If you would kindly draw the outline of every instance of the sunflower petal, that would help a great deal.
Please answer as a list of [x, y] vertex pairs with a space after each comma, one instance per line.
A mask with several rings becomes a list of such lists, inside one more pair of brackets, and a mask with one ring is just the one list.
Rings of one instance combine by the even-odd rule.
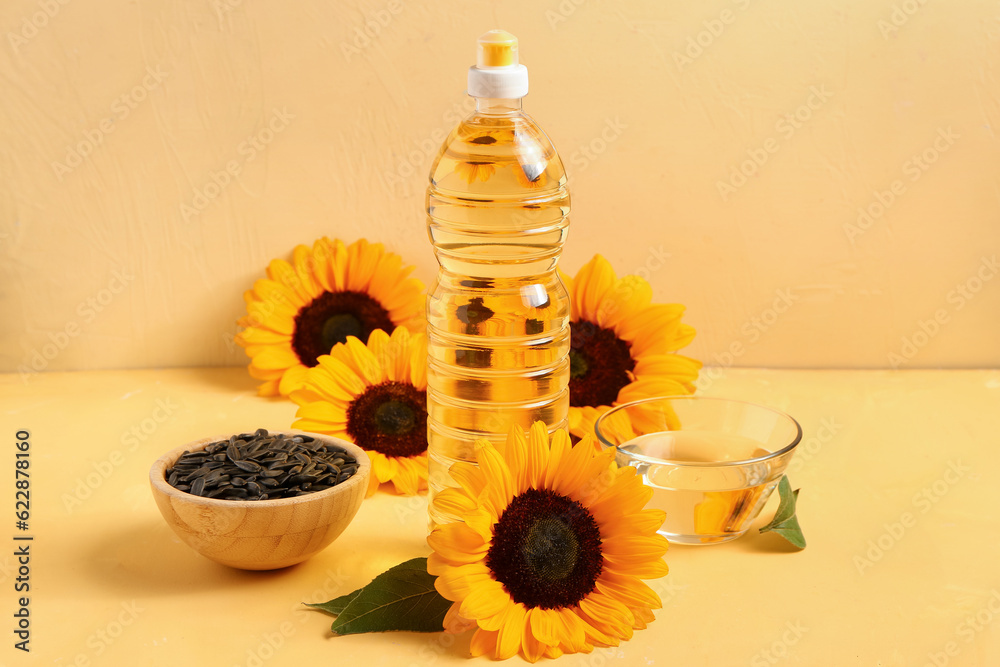
[[652, 508], [648, 508], [637, 513], [629, 515], [621, 520], [601, 525], [601, 539], [606, 539], [621, 535], [650, 535], [661, 528], [666, 517], [666, 513], [662, 510]]
[[595, 592], [580, 600], [579, 607], [591, 620], [589, 624], [591, 630], [598, 631], [605, 636], [594, 636], [598, 641], [612, 645], [617, 645], [620, 639], [626, 639], [631, 638], [634, 615], [625, 605], [601, 593]]
[[581, 441], [576, 444], [562, 460], [559, 473], [552, 489], [561, 494], [580, 500], [595, 495], [595, 484], [604, 484], [601, 474], [608, 466], [613, 456], [613, 450], [607, 453], [595, 454], [593, 446], [590, 442]]
[[504, 620], [499, 630], [497, 642], [496, 658], [502, 660], [509, 659], [518, 653], [521, 646], [521, 642], [526, 621], [526, 609], [520, 603], [512, 603], [507, 606]]
[[602, 550], [606, 557], [617, 558], [624, 557], [649, 560], [661, 558], [667, 551], [669, 546], [666, 538], [660, 535], [627, 535], [612, 537], [602, 541]]
[[294, 317], [298, 312], [263, 301], [256, 301], [247, 305], [248, 314], [247, 319], [253, 326], [265, 328], [278, 333], [291, 336], [295, 331]]
[[669, 573], [669, 569], [666, 563], [661, 559], [653, 561], [641, 562], [628, 562], [626, 558], [620, 563], [607, 556], [605, 558], [605, 569], [611, 572], [619, 574], [629, 574], [644, 579], [657, 579], [665, 576]]
[[488, 655], [492, 656], [496, 650], [496, 644], [498, 632], [480, 629], [475, 632], [470, 643], [470, 652], [473, 657], [478, 657], [484, 655]]
[[643, 310], [652, 302], [652, 289], [648, 282], [639, 276], [628, 275], [615, 282], [612, 288], [605, 294], [596, 314], [596, 323], [603, 328], [615, 330], [623, 319]]
[[291, 336], [286, 334], [278, 333], [265, 328], [261, 328], [250, 326], [235, 335], [234, 339], [236, 343], [244, 347], [257, 345], [261, 346], [268, 345], [288, 345], [290, 348], [291, 340]]
[[[673, 378], [656, 376], [645, 376], [627, 385], [620, 390], [617, 399], [618, 404], [659, 396], [683, 395], [690, 393], [682, 384]], [[637, 422], [633, 415], [632, 422]]]
[[300, 244], [293, 249], [293, 259], [292, 264], [295, 270], [296, 282], [294, 287], [304, 302], [309, 303], [324, 291], [314, 276], [315, 263], [312, 258], [310, 248]]
[[303, 405], [299, 407], [296, 413], [296, 417], [301, 419], [332, 424], [341, 424], [346, 425], [347, 421], [347, 416], [344, 410], [326, 402], [316, 402]]
[[425, 488], [427, 464], [426, 454], [413, 457], [395, 457], [398, 468], [392, 476], [391, 481], [397, 494], [408, 496], [413, 496], [418, 494], [421, 488]]
[[539, 641], [548, 645], [557, 645], [559, 642], [559, 636], [556, 631], [556, 619], [558, 615], [556, 611], [539, 607], [535, 607], [529, 611], [528, 619], [530, 626], [532, 635]]
[[300, 364], [297, 356], [289, 349], [284, 349], [280, 347], [266, 347], [258, 354], [253, 357], [253, 365], [258, 368], [265, 370], [284, 370]]
[[521, 494], [530, 487], [527, 471], [527, 441], [523, 430], [519, 428], [513, 428], [509, 430], [507, 438], [504, 444], [503, 455], [511, 472], [515, 494]]
[[616, 281], [615, 273], [609, 262], [601, 255], [597, 253], [577, 274], [574, 281], [574, 291], [572, 295], [572, 300], [580, 304], [579, 318], [596, 323], [601, 302], [605, 296], [613, 287]]
[[467, 462], [459, 462], [452, 465], [449, 471], [451, 476], [470, 497], [474, 499], [479, 497], [486, 485], [486, 481], [481, 470], [474, 464]]
[[256, 379], [266, 380], [278, 382], [286, 369], [263, 369], [256, 366], [251, 362], [248, 368], [249, 375]]
[[447, 554], [450, 561], [457, 563], [471, 563], [483, 559], [488, 549], [487, 543], [477, 533], [461, 522], [455, 522], [436, 526], [427, 539], [428, 545], [436, 552]]
[[[685, 329], [680, 320], [686, 308], [679, 304], [654, 304], [623, 319], [616, 330], [616, 334], [632, 346], [631, 353], [634, 358], [651, 353], [672, 353], [687, 345], [694, 336], [693, 329]], [[689, 330], [691, 336], [685, 341]]]
[[535, 663], [544, 655], [547, 645], [542, 643], [535, 638], [532, 633], [528, 623], [525, 623], [521, 629], [522, 635], [520, 641], [522, 655], [528, 662]]
[[572, 446], [569, 438], [565, 431], [561, 429], [552, 435], [550, 448], [548, 454], [548, 461], [541, 486], [548, 489], [554, 489], [558, 481], [561, 467], [572, 449]]
[[389, 333], [381, 329], [374, 329], [371, 333], [366, 343], [369, 350], [375, 358], [378, 364], [386, 369], [388, 379], [393, 380], [397, 379], [389, 370], [390, 337]]
[[599, 523], [611, 522], [624, 515], [634, 514], [642, 510], [652, 496], [652, 490], [644, 485], [641, 479], [635, 476], [635, 468], [623, 468], [618, 470], [616, 479], [589, 506], [589, 510]]
[[544, 482], [549, 459], [549, 435], [544, 423], [538, 420], [532, 424], [527, 437], [527, 452], [524, 477], [528, 486], [534, 488], [539, 488]]
[[257, 392], [260, 397], [273, 397], [279, 395], [279, 390], [278, 388], [279, 380], [270, 380], [258, 385]]
[[476, 587], [463, 599], [460, 611], [462, 616], [478, 620], [480, 627], [484, 627], [484, 621], [497, 617], [510, 606], [515, 605], [499, 583], [489, 580]]
[[311, 255], [312, 269], [312, 274], [320, 290], [326, 292], [340, 291], [342, 287], [337, 287], [333, 278], [332, 265], [334, 258], [334, 247], [328, 238], [322, 237], [314, 242]]
[[346, 276], [346, 290], [364, 293], [368, 291], [370, 281], [384, 253], [384, 248], [381, 243], [372, 244], [364, 239], [360, 239], [347, 247], [348, 257], [347, 262], [350, 268]]
[[461, 601], [467, 597], [475, 587], [483, 584], [490, 576], [490, 570], [481, 562], [476, 562], [446, 569], [435, 581], [434, 585], [437, 591], [448, 600]]
[[[427, 340], [424, 334], [417, 333], [410, 336], [410, 354], [408, 360], [401, 352], [399, 364], [401, 369], [406, 368], [402, 365], [409, 361], [410, 381], [413, 386], [419, 390], [424, 390], [427, 386]], [[405, 369], [400, 371], [405, 373]]]
[[498, 516], [503, 509], [509, 505], [514, 495], [514, 485], [507, 463], [492, 444], [485, 440], [478, 440], [475, 446], [476, 458], [485, 478], [492, 481], [484, 487], [495, 512]]
[[337, 346], [343, 345], [348, 354], [340, 356], [359, 378], [368, 385], [380, 384], [385, 378], [381, 366], [373, 353], [364, 343], [354, 336], [348, 336], [346, 342]]
[[444, 631], [450, 634], [459, 634], [464, 632], [473, 627], [477, 627], [475, 621], [465, 618], [460, 615], [460, 603], [454, 603], [446, 613], [443, 623]]
[[559, 610], [552, 610], [555, 615], [554, 624], [555, 630], [559, 638], [560, 646], [564, 651], [571, 652], [583, 651], [587, 643], [586, 625], [582, 618], [572, 609], [566, 608]]
[[304, 385], [308, 370], [305, 366], [298, 364], [297, 365], [287, 368], [280, 381], [279, 390], [282, 395], [287, 396]]
[[371, 462], [371, 475], [378, 478], [379, 483], [385, 483], [391, 481], [398, 471], [399, 467], [399, 460], [393, 457], [389, 457], [379, 452], [375, 452], [367, 451]]
[[644, 582], [638, 578], [630, 575], [625, 575], [604, 571], [597, 581], [596, 586], [599, 590], [633, 608], [644, 607], [648, 609], [657, 609], [662, 607], [662, 603], [657, 593]]
[[698, 376], [702, 363], [692, 358], [677, 354], [650, 354], [639, 357], [636, 361], [634, 373], [637, 377], [650, 376], [665, 376], [676, 380], [682, 383], [693, 382]]
[[441, 514], [453, 516], [462, 516], [475, 510], [477, 506], [475, 499], [471, 497], [462, 490], [454, 488], [445, 488], [438, 492], [434, 497], [433, 501], [435, 510]]
[[[472, 529], [482, 536], [484, 540], [488, 541], [492, 539], [493, 532], [493, 528], [496, 522], [497, 516], [486, 508], [481, 506], [466, 512], [463, 516], [465, 523]], [[436, 507], [441, 507], [437, 502], [437, 498], [435, 498]]]
[[344, 363], [328, 355], [324, 355], [318, 358], [318, 363], [329, 375], [332, 380], [347, 393], [352, 396], [357, 396], [363, 393], [366, 389], [366, 385], [358, 375], [349, 367]]

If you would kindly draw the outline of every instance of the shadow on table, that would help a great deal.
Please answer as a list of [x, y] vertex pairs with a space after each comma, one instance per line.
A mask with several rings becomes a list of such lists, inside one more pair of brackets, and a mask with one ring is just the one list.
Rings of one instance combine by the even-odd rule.
[[[471, 639], [474, 633], [470, 630], [458, 635], [449, 634], [442, 632], [425, 633], [405, 632], [389, 632], [381, 635], [389, 646], [396, 650], [402, 650], [415, 661], [419, 660], [428, 664], [434, 661], [437, 656], [446, 655], [461, 658], [468, 658], [470, 654], [470, 647]], [[328, 641], [335, 641], [342, 638], [328, 632], [325, 637]]]
[[230, 568], [208, 560], [178, 540], [165, 523], [157, 517], [146, 522], [103, 532], [101, 539], [94, 542], [92, 550], [84, 562], [93, 580], [100, 582], [109, 589], [116, 589], [128, 594], [135, 594], [137, 590], [152, 594], [171, 595], [182, 595], [197, 591], [234, 588], [279, 577], [294, 567], [271, 571], [247, 571]]

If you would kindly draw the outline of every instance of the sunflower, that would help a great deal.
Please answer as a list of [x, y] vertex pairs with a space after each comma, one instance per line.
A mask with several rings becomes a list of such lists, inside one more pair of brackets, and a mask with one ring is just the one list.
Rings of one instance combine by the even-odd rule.
[[652, 290], [648, 282], [640, 277], [631, 275], [618, 279], [609, 262], [600, 255], [596, 255], [572, 278], [561, 274], [571, 296], [572, 307], [570, 365], [570, 430], [576, 438], [592, 431], [593, 419], [614, 405], [647, 397], [693, 393], [701, 362], [675, 353], [694, 339], [695, 329], [680, 321], [685, 308], [679, 304], [651, 304]]
[[661, 607], [658, 595], [639, 579], [660, 578], [668, 573], [662, 558], [669, 545], [657, 532], [665, 516], [663, 511], [643, 508], [653, 494], [630, 467], [617, 467], [613, 447], [598, 453], [587, 437], [572, 448], [567, 431], [556, 431], [550, 440], [543, 422], [535, 422], [527, 436], [519, 427], [513, 428], [505, 443], [476, 442], [477, 464], [459, 462], [449, 470], [460, 487], [442, 490], [433, 501], [463, 520], [436, 526], [429, 537], [428, 573], [436, 576], [435, 587], [442, 596], [454, 602], [445, 617], [445, 630], [452, 632], [478, 627], [471, 641], [471, 653], [505, 659], [519, 653], [532, 663], [542, 656], [557, 657], [565, 653], [591, 651], [595, 645], [617, 645], [653, 619], [652, 609]]
[[238, 321], [245, 328], [235, 338], [251, 358], [249, 369], [251, 376], [264, 381], [257, 389], [261, 396], [287, 395], [300, 386], [308, 368], [316, 366], [318, 357], [328, 353], [335, 344], [345, 342], [350, 334], [366, 340], [375, 329], [388, 331], [400, 324], [416, 332], [421, 329], [424, 304], [424, 286], [419, 280], [407, 277], [414, 267], [403, 267], [401, 257], [363, 239], [347, 246], [340, 240], [332, 241], [325, 237], [316, 241], [312, 248], [300, 244], [294, 250], [292, 264], [275, 258], [267, 268], [267, 279], [256, 280], [253, 289], [244, 293], [248, 315]]
[[353, 442], [365, 450], [373, 465], [368, 490], [369, 497], [383, 483], [392, 482], [398, 494], [413, 495], [426, 486], [427, 477], [426, 400], [426, 338], [424, 334], [410, 334], [404, 327], [397, 327], [390, 336], [381, 330], [374, 330], [366, 345], [352, 336], [318, 359], [318, 365], [306, 371], [302, 388], [293, 391], [290, 396], [299, 406], [293, 428], [326, 434]]

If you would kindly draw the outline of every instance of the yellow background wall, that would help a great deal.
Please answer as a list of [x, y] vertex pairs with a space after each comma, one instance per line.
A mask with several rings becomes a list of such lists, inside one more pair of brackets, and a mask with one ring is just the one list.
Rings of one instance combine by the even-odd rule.
[[710, 0], [703, 2], [560, 0], [505, 1], [327, 0], [4, 0], [0, 16], [0, 370], [85, 368], [243, 364], [246, 358], [232, 342], [245, 290], [273, 258], [321, 235], [382, 240], [431, 281], [435, 266], [423, 226], [426, 174], [441, 137], [471, 105], [463, 90], [477, 35], [494, 26], [516, 33], [533, 85], [525, 107], [547, 130], [566, 161], [574, 203], [571, 232], [562, 267], [573, 272], [599, 250], [623, 273], [647, 273], [659, 300], [683, 302], [699, 335], [687, 352], [711, 364], [797, 367], [1000, 366], [1000, 266], [1000, 4], [984, 0]]

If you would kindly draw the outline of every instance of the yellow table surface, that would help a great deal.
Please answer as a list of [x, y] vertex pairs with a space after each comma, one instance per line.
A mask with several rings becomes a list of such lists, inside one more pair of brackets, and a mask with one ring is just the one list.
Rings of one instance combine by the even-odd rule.
[[[294, 404], [258, 397], [244, 369], [183, 369], [40, 374], [23, 381], [18, 375], [0, 376], [4, 446], [0, 458], [0, 498], [8, 508], [0, 525], [0, 611], [5, 665], [441, 665], [462, 662], [468, 655], [469, 635], [399, 633], [331, 637], [328, 615], [303, 609], [301, 601], [322, 601], [352, 591], [395, 563], [426, 554], [426, 497], [403, 498], [381, 493], [364, 502], [356, 519], [333, 545], [303, 565], [270, 573], [235, 571], [202, 558], [178, 540], [160, 517], [148, 488], [147, 469], [161, 453], [201, 436], [291, 425]], [[732, 543], [699, 547], [672, 546], [666, 557], [671, 574], [652, 584], [664, 601], [655, 622], [620, 647], [560, 658], [558, 664], [599, 666], [615, 660], [632, 665], [1000, 665], [1000, 371], [807, 371], [728, 369], [717, 374], [706, 394], [756, 401], [788, 411], [801, 422], [805, 435], [788, 476], [800, 493], [798, 514], [809, 544], [797, 553], [775, 536], [752, 532]], [[14, 505], [15, 432], [31, 431], [30, 606], [31, 654], [14, 649], [17, 571]], [[776, 494], [757, 522], [763, 525], [776, 508]]]

